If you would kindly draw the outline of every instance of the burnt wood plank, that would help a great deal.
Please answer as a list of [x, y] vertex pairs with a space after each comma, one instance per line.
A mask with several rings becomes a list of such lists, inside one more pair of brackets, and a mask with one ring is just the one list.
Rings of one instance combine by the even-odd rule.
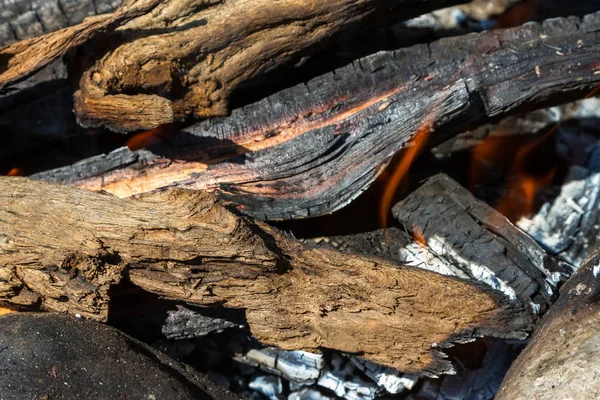
[[445, 39], [391, 52], [380, 52], [301, 85], [285, 90], [254, 104], [234, 111], [230, 117], [211, 119], [185, 129], [166, 144], [130, 154], [137, 161], [100, 174], [93, 171], [107, 171], [97, 160], [78, 162], [76, 175], [69, 178], [64, 169], [37, 174], [33, 178], [73, 184], [92, 190], [105, 190], [120, 196], [128, 196], [173, 186], [197, 189], [218, 190], [224, 197], [241, 204], [240, 209], [262, 219], [285, 219], [321, 215], [342, 208], [368, 187], [395, 152], [410, 145], [418, 131], [433, 130], [433, 142], [438, 142], [471, 127], [516, 112], [562, 102], [571, 97], [582, 97], [600, 82], [600, 12], [580, 19], [574, 18], [548, 20], [542, 24], [529, 23], [521, 27]]
[[518, 304], [486, 286], [375, 258], [323, 249], [310, 249], [266, 224], [232, 212], [206, 192], [174, 190], [148, 195], [136, 200], [19, 178], [1, 177], [0, 185], [0, 299], [13, 304], [39, 304], [48, 310], [77, 313], [92, 319], [106, 320], [110, 303], [110, 287], [127, 276], [132, 283], [152, 293], [193, 304], [244, 309], [250, 330], [260, 341], [286, 349], [315, 351], [321, 348], [333, 348], [408, 372], [436, 374], [452, 370], [450, 363], [440, 354], [446, 344], [482, 335], [523, 338], [531, 327], [532, 319]]
[[477, 199], [467, 190], [444, 174], [439, 174], [430, 179], [419, 188], [393, 207], [392, 213], [415, 237], [420, 239], [431, 253], [464, 273], [471, 279], [479, 280], [505, 293], [510, 297], [519, 299], [528, 309], [537, 314], [545, 311], [552, 302], [558, 282], [567, 278], [570, 269], [549, 255], [531, 238], [513, 225], [503, 216], [485, 203]]

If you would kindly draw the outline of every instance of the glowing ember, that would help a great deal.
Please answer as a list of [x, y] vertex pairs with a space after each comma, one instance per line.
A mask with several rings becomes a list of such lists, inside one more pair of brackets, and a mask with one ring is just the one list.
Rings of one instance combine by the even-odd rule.
[[534, 141], [520, 148], [516, 153], [514, 167], [514, 183], [505, 191], [495, 207], [496, 209], [510, 220], [514, 222], [523, 216], [529, 216], [533, 214], [536, 196], [540, 189], [549, 186], [552, 182], [557, 167], [552, 167], [551, 169], [540, 176], [529, 173], [526, 166], [527, 162], [533, 158], [534, 151], [547, 139], [553, 134], [560, 124], [558, 122], [546, 133]]
[[13, 168], [5, 175], [10, 176], [24, 176], [25, 174], [23, 170], [23, 169], [15, 167], [16, 168]]
[[0, 307], [0, 315], [3, 315], [16, 312], [16, 311], [10, 308], [2, 307]]
[[392, 174], [384, 190], [381, 203], [380, 212], [380, 222], [382, 227], [386, 229], [388, 215], [394, 195], [398, 186], [408, 171], [412, 163], [427, 142], [429, 138], [436, 115], [433, 113], [426, 118], [417, 130], [414, 138], [413, 145], [407, 149], [404, 156]]
[[159, 127], [133, 135], [126, 143], [126, 146], [132, 151], [143, 149], [155, 144], [159, 143], [164, 140], [168, 130], [168, 125], [161, 125]]

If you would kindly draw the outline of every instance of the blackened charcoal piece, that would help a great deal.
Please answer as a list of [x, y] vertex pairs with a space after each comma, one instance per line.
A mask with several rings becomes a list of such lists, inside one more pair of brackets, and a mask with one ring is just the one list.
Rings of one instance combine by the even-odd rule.
[[204, 376], [111, 327], [99, 323], [58, 314], [40, 314], [19, 313], [0, 316], [0, 392], [2, 400], [41, 399], [116, 399], [122, 398], [141, 399], [206, 399], [233, 400], [239, 397], [212, 383]]
[[439, 174], [430, 179], [405, 199], [394, 206], [393, 215], [415, 235], [423, 241], [428, 250], [451, 265], [458, 268], [471, 279], [480, 281], [504, 293], [511, 299], [517, 299], [533, 313], [543, 312], [552, 301], [556, 285], [564, 273], [559, 262], [547, 254], [535, 241], [518, 229], [499, 213], [483, 202], [477, 199], [467, 190], [445, 175]]
[[213, 332], [218, 333], [229, 328], [242, 327], [242, 326], [223, 319], [208, 317], [188, 309], [182, 306], [178, 305], [176, 310], [168, 312], [166, 321], [162, 327], [162, 333], [169, 339], [186, 339], [204, 336]]

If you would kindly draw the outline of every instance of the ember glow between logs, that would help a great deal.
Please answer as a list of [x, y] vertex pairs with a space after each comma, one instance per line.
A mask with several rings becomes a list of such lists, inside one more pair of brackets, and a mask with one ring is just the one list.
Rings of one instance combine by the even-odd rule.
[[383, 228], [387, 228], [388, 224], [388, 215], [391, 208], [393, 197], [400, 183], [407, 173], [416, 157], [427, 143], [431, 133], [433, 123], [436, 117], [436, 113], [430, 113], [425, 119], [417, 130], [412, 145], [406, 151], [403, 157], [398, 165], [391, 175], [388, 182], [385, 187], [383, 193], [380, 208], [380, 223]]

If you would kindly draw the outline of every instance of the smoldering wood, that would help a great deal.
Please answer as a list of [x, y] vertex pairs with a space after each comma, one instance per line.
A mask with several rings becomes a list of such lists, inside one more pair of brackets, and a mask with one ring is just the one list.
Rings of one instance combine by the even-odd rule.
[[600, 252], [597, 246], [580, 268], [561, 289], [561, 294], [556, 302], [542, 319], [528, 345], [512, 365], [507, 374], [496, 397], [497, 400], [535, 398], [541, 400], [563, 398], [596, 398], [600, 392], [600, 382], [596, 379], [598, 368], [598, 358], [600, 354], [600, 337], [598, 329], [600, 318], [598, 307], [598, 296], [600, 289], [599, 273], [600, 269]]
[[[549, 252], [569, 264], [575, 270], [580, 267], [582, 263], [596, 246], [600, 237], [600, 173], [596, 170], [578, 166], [573, 166], [570, 170], [561, 188], [561, 192], [553, 201], [545, 203], [531, 219], [523, 218], [516, 224], [536, 240]], [[600, 161], [600, 152], [596, 151], [596, 159]]]
[[485, 203], [477, 199], [467, 190], [446, 175], [440, 174], [431, 178], [419, 188], [393, 207], [392, 213], [415, 237], [424, 242], [429, 251], [469, 277], [486, 283], [492, 287], [505, 293], [510, 297], [517, 298], [530, 310], [535, 313], [543, 313], [552, 302], [557, 285], [561, 278], [565, 279], [570, 270], [545, 252], [534, 240], [511, 224], [506, 218]]
[[334, 250], [305, 248], [298, 242], [263, 223], [235, 214], [205, 192], [174, 190], [145, 196], [140, 199], [119, 199], [114, 196], [19, 178], [2, 177], [0, 181], [3, 206], [0, 210], [0, 298], [10, 304], [36, 304], [48, 310], [80, 314], [90, 319], [107, 320], [110, 300], [109, 288], [127, 276], [132, 283], [151, 293], [193, 304], [243, 309], [252, 334], [262, 342], [286, 349], [314, 351], [320, 348], [330, 348], [361, 355], [365, 359], [409, 372], [433, 374], [451, 370], [451, 364], [440, 356], [446, 344], [485, 334], [503, 337], [523, 337], [531, 327], [532, 317], [502, 294], [484, 286], [374, 258], [340, 253]]
[[135, 152], [124, 149], [116, 151], [120, 158], [126, 153], [129, 161], [118, 167], [108, 167], [97, 160], [81, 162], [74, 166], [38, 174], [33, 178], [73, 184], [92, 190], [104, 190], [124, 197], [172, 186], [219, 191], [223, 197], [240, 204], [244, 212], [262, 219], [273, 220], [321, 215], [342, 208], [368, 187], [395, 152], [410, 145], [419, 129], [435, 131], [432, 141], [438, 143], [469, 128], [512, 113], [564, 101], [566, 96], [582, 96], [600, 81], [596, 54], [600, 45], [600, 14], [592, 14], [580, 20], [575, 18], [549, 20], [541, 24], [529, 23], [521, 27], [439, 40], [433, 43], [390, 52], [381, 52], [298, 86], [282, 91], [255, 104], [236, 110], [228, 118], [214, 118], [183, 130], [166, 144]]

